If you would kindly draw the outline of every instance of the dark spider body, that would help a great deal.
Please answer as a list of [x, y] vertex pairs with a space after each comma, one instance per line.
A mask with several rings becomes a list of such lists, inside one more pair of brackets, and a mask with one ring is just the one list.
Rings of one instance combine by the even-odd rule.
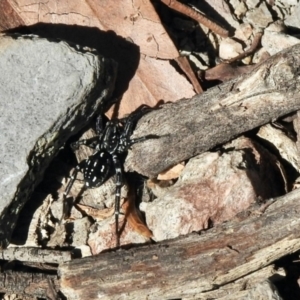
[[103, 119], [101, 115], [97, 118], [96, 127], [97, 136], [89, 139], [80, 140], [72, 144], [71, 147], [74, 150], [78, 149], [80, 145], [84, 145], [96, 150], [93, 154], [86, 159], [81, 161], [75, 168], [72, 174], [69, 182], [64, 193], [64, 199], [66, 198], [72, 187], [75, 180], [76, 180], [78, 172], [83, 173], [86, 188], [93, 188], [98, 187], [108, 179], [114, 168], [116, 176], [115, 209], [116, 231], [117, 237], [118, 239], [118, 217], [120, 213], [120, 197], [123, 180], [123, 173], [120, 160], [120, 155], [127, 152], [128, 150], [133, 144], [141, 142], [151, 138], [158, 138], [154, 135], [148, 135], [140, 138], [130, 139], [135, 121], [144, 114], [146, 109], [141, 108], [141, 109], [125, 118], [108, 121], [103, 127]]

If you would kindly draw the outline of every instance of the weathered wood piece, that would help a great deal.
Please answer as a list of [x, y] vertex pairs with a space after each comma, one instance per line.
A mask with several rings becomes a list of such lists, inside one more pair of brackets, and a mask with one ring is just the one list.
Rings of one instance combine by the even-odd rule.
[[281, 157], [290, 163], [294, 167], [297, 172], [300, 172], [300, 157], [298, 148], [297, 143], [293, 140], [283, 131], [275, 127], [270, 124], [266, 124], [260, 128], [257, 134], [261, 139], [265, 140], [273, 145], [279, 152]]
[[280, 52], [254, 68], [251, 72], [242, 75], [230, 81], [215, 87], [202, 94], [189, 99], [165, 105], [160, 109], [151, 112], [144, 116], [139, 122], [133, 137], [144, 136], [150, 134], [161, 135], [160, 139], [150, 140], [134, 145], [126, 160], [126, 170], [134, 170], [149, 177], [154, 177], [162, 171], [173, 165], [203, 152], [229, 140], [238, 135], [276, 119], [289, 113], [300, 109], [300, 78], [299, 74], [300, 64], [300, 46], [299, 44]]
[[[279, 281], [286, 276], [286, 274], [283, 268], [276, 268], [275, 265], [269, 265], [265, 267], [247, 275], [239, 279], [222, 286], [217, 289], [201, 293], [201, 299], [213, 299], [224, 300], [228, 299], [233, 300], [247, 300], [245, 299], [252, 300], [260, 299], [269, 300], [278, 300], [278, 297], [273, 297], [277, 290], [273, 284]], [[261, 287], [257, 292], [256, 290], [256, 295], [253, 295], [253, 289], [258, 289], [256, 288]], [[192, 296], [188, 298], [184, 298], [184, 300], [196, 299]], [[251, 296], [249, 295], [251, 292]]]
[[4, 249], [0, 250], [0, 260], [6, 260], [11, 261], [16, 260], [24, 262], [45, 263], [54, 263], [58, 264], [64, 262], [71, 261], [71, 252], [67, 251], [62, 251], [36, 248], [32, 247], [10, 247], [12, 248]]
[[218, 226], [201, 234], [194, 234], [152, 245], [102, 254], [61, 264], [59, 268], [61, 292], [70, 300], [75, 299], [168, 299], [190, 297], [196, 295], [201, 299], [201, 293], [215, 290], [222, 286], [270, 264], [277, 259], [287, 254], [292, 253], [300, 249], [300, 217], [300, 189], [276, 199], [277, 201], [266, 208], [265, 212], [252, 210], [248, 216]]
[[[0, 274], [0, 293], [15, 294], [22, 295], [22, 297], [39, 297], [49, 299], [57, 299], [57, 293], [59, 289], [59, 283], [57, 275], [52, 274], [58, 269], [52, 264], [57, 264], [71, 260], [71, 252], [36, 248], [32, 247], [14, 247], [3, 250], [0, 250], [0, 260], [4, 260], [9, 262], [8, 267], [12, 261], [12, 270], [6, 270], [7, 266], [4, 264], [3, 270]], [[21, 271], [14, 267], [16, 261], [21, 263], [24, 269]]]
[[16, 294], [31, 298], [38, 297], [45, 299], [57, 299], [56, 297], [59, 286], [58, 287], [59, 282], [57, 276], [58, 275], [48, 275], [40, 273], [12, 272], [6, 272], [4, 273], [0, 273], [0, 293]]

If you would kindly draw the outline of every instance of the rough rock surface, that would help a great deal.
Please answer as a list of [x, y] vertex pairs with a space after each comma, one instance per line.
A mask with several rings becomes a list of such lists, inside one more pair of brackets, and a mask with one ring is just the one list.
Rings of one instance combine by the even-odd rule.
[[236, 293], [232, 299], [249, 300], [261, 299], [262, 300], [283, 300], [283, 299], [280, 295], [276, 287], [271, 281], [267, 279], [256, 286], [248, 290], [242, 291], [240, 293]]
[[257, 201], [281, 195], [283, 191], [283, 179], [275, 157], [264, 148], [247, 138], [241, 137], [224, 146], [224, 153], [206, 152], [190, 159], [175, 185], [166, 189], [166, 193], [159, 195], [153, 202], [141, 203], [141, 208], [145, 213], [146, 222], [153, 234], [153, 240], [160, 241], [208, 228], [212, 225], [221, 223], [231, 219]]
[[270, 55], [274, 55], [280, 51], [286, 48], [288, 48], [300, 42], [300, 40], [296, 38], [281, 31], [281, 25], [279, 24], [271, 24], [264, 32], [264, 34], [261, 41], [263, 48], [268, 51]]
[[297, 5], [291, 14], [291, 15], [286, 18], [285, 23], [288, 27], [289, 26], [297, 28], [300, 28], [300, 3], [297, 4]]
[[52, 41], [34, 36], [12, 36], [0, 35], [0, 42], [0, 137], [1, 141], [0, 152], [0, 188], [2, 196], [0, 202], [0, 228], [6, 231], [0, 231], [0, 239], [2, 247], [6, 246], [20, 211], [37, 183], [41, 180], [45, 169], [53, 157], [68, 138], [82, 128], [95, 113], [99, 112], [111, 93], [114, 85], [116, 70], [116, 64], [112, 61], [99, 56], [95, 51], [61, 41]]
[[246, 13], [246, 17], [249, 23], [255, 27], [260, 27], [264, 28], [265, 27], [273, 21], [272, 15], [267, 6], [266, 3], [262, 2], [259, 6], [254, 8], [250, 10]]
[[242, 53], [243, 53], [243, 49], [241, 44], [230, 38], [225, 38], [227, 39], [222, 40], [220, 44], [219, 53], [220, 58], [225, 59], [223, 60], [230, 59], [237, 56]]

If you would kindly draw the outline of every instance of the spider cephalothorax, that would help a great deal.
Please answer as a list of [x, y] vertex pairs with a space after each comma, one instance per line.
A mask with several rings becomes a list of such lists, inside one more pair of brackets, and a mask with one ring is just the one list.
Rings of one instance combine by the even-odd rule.
[[94, 188], [99, 186], [107, 180], [114, 168], [116, 176], [115, 209], [116, 233], [118, 236], [118, 222], [120, 211], [120, 197], [123, 180], [123, 173], [120, 159], [120, 155], [128, 151], [128, 150], [133, 144], [141, 142], [151, 138], [157, 138], [157, 136], [152, 135], [148, 135], [140, 138], [130, 139], [135, 121], [143, 114], [147, 111], [143, 108], [123, 119], [110, 120], [103, 127], [103, 118], [101, 115], [97, 118], [96, 127], [97, 136], [89, 139], [80, 140], [70, 145], [73, 150], [78, 149], [80, 145], [84, 145], [96, 150], [93, 154], [86, 159], [81, 161], [75, 168], [72, 174], [69, 182], [64, 193], [64, 199], [66, 198], [73, 184], [77, 177], [78, 172], [83, 173], [84, 180], [86, 188]]

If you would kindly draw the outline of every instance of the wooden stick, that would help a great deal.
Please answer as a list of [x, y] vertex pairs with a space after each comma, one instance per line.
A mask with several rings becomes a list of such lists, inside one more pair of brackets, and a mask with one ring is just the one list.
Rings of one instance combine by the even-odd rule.
[[264, 213], [249, 210], [252, 216], [226, 223], [200, 234], [195, 234], [156, 244], [125, 250], [101, 254], [97, 256], [75, 260], [59, 265], [61, 292], [70, 299], [119, 299], [126, 295], [126, 299], [172, 299], [196, 296], [201, 299], [201, 293], [215, 290], [242, 277], [268, 265], [282, 256], [298, 251], [300, 247], [300, 220], [299, 216], [300, 194], [300, 189], [279, 198], [267, 208]]
[[34, 272], [12, 272], [8, 272], [0, 273], [0, 282], [2, 283], [0, 287], [0, 293], [16, 294], [25, 296], [33, 299], [37, 297], [56, 300], [56, 295], [59, 288], [59, 283], [57, 275], [53, 275], [45, 274]]
[[161, 0], [161, 3], [162, 2], [174, 10], [175, 10], [197, 21], [205, 26], [217, 34], [224, 38], [229, 36], [229, 32], [204, 15], [188, 6], [179, 2], [176, 0]]
[[249, 49], [246, 50], [242, 53], [238, 55], [237, 56], [227, 60], [225, 60], [225, 62], [230, 63], [232, 63], [236, 61], [241, 60], [250, 55], [254, 53], [257, 49], [260, 44], [262, 36], [263, 36], [263, 32], [257, 32], [255, 36], [251, 45]]
[[45, 249], [30, 247], [13, 247], [6, 249], [0, 249], [0, 260], [5, 260], [10, 261], [17, 260], [23, 262], [46, 263], [55, 263], [57, 264], [71, 260], [71, 251], [61, 251], [55, 250]]
[[127, 157], [125, 166], [128, 171], [135, 171], [149, 177], [153, 177], [168, 168], [178, 163], [210, 149], [252, 129], [275, 120], [289, 113], [300, 109], [300, 78], [299, 74], [300, 64], [300, 45], [298, 44], [277, 54], [256, 67], [251, 71], [236, 78], [213, 88], [202, 94], [186, 100], [181, 100], [175, 103], [166, 104], [161, 108], [145, 115], [139, 122], [133, 136], [134, 138], [151, 134], [160, 136], [160, 139], [149, 140], [133, 146]]
[[178, 56], [180, 57], [175, 58], [175, 60], [181, 69], [186, 75], [189, 79], [193, 86], [197, 94], [203, 93], [203, 89], [193, 71], [187, 58], [188, 57], [182, 56]]

